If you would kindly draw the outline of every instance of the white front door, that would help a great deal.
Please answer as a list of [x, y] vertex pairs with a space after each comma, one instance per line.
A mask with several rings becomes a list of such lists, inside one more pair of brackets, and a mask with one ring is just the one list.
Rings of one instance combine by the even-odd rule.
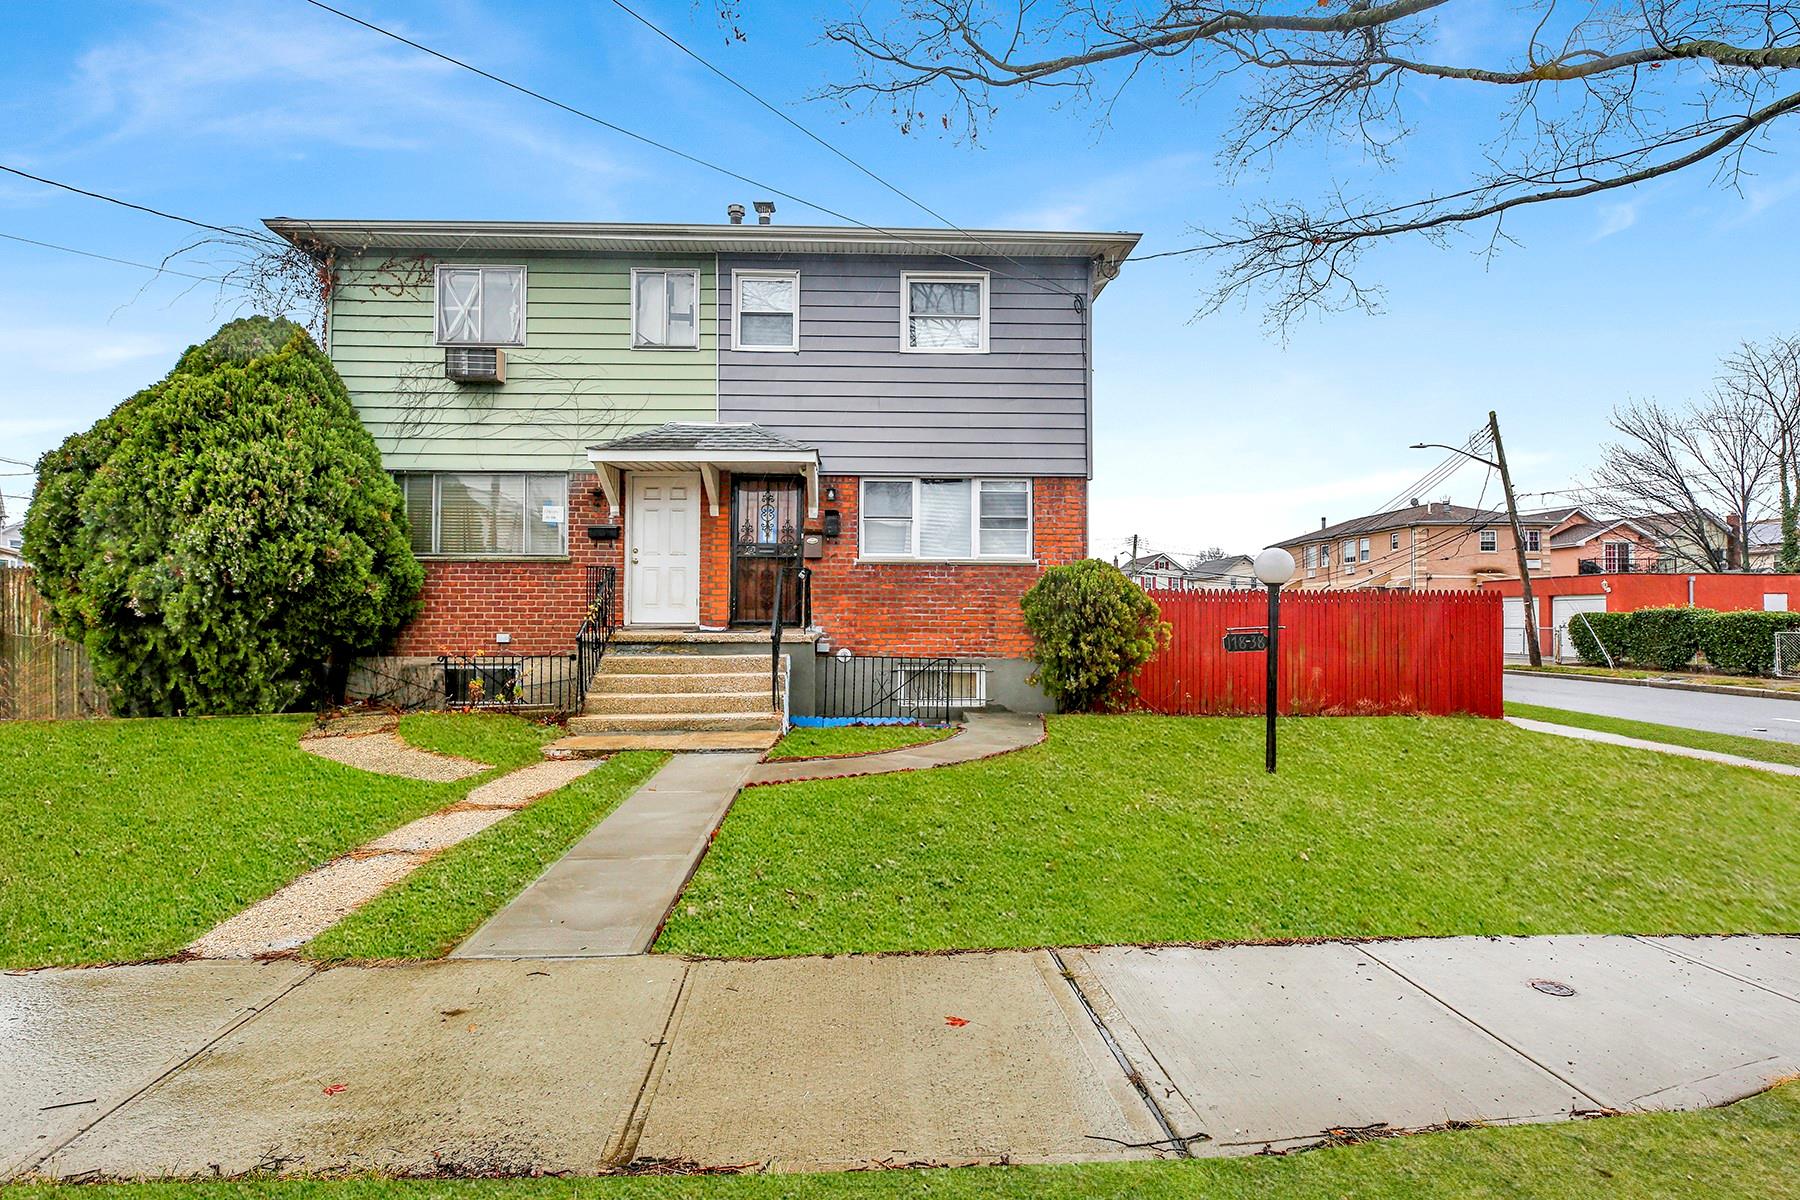
[[700, 481], [697, 474], [632, 474], [627, 511], [627, 538], [626, 616], [629, 624], [697, 625], [699, 621], [698, 579], [700, 556]]

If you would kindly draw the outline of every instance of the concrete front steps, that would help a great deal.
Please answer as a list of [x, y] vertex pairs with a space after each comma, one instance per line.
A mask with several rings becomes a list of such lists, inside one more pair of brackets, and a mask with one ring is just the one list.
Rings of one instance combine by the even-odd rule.
[[678, 644], [642, 652], [635, 647], [608, 652], [590, 689], [584, 712], [568, 721], [569, 736], [546, 749], [560, 758], [580, 753], [601, 754], [623, 749], [712, 750], [766, 750], [783, 732], [783, 714], [771, 699], [769, 658], [766, 653], [704, 653]]

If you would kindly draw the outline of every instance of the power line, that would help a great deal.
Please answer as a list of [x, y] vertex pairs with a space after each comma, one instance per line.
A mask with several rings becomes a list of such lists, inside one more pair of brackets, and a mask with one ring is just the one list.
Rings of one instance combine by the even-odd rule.
[[[731, 169], [557, 99], [337, 8], [321, 0], [303, 0], [307, 4], [463, 70], [647, 146], [861, 228], [909, 245], [920, 246], [916, 241]], [[1079, 296], [1046, 280], [1016, 276], [994, 269], [994, 274], [1048, 291], [1056, 291], [1078, 300]], [[967, 258], [944, 251], [934, 251], [938, 255], [978, 269], [992, 270]]]
[[166, 267], [136, 262], [67, 246], [35, 240], [17, 235], [0, 232], [0, 238], [24, 244], [161, 274], [171, 275], [200, 282], [225, 283], [225, 278], [196, 275]]
[[[614, 5], [681, 52], [701, 65], [757, 104], [861, 173], [955, 231], [969, 237], [976, 237], [924, 202], [865, 165], [834, 144], [811, 129], [669, 33], [621, 0], [610, 0]], [[1012, 255], [982, 243], [988, 249], [1024, 269]], [[1074, 295], [1051, 280], [1044, 280], [1070, 296]]]
[[0, 170], [41, 184], [190, 226], [240, 238], [246, 237], [285, 244], [283, 240], [273, 235], [252, 230], [236, 229], [212, 224], [147, 206], [64, 182], [33, 174], [12, 166], [0, 164]]

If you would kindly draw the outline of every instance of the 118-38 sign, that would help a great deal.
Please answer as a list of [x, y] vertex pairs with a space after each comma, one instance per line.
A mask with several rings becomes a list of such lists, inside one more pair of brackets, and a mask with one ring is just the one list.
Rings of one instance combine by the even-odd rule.
[[1263, 631], [1245, 631], [1243, 632], [1227, 632], [1223, 638], [1223, 649], [1228, 652], [1244, 652], [1267, 651], [1267, 633]]

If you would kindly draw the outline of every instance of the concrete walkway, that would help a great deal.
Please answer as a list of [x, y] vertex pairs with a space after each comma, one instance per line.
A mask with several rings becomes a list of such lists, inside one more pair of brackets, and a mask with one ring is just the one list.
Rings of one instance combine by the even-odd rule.
[[1630, 737], [1609, 732], [1509, 716], [1509, 723], [1529, 731], [1635, 749], [1650, 751], [1788, 776], [1800, 776], [1800, 767], [1788, 764], [1775, 763], [1719, 752]]
[[452, 955], [459, 958], [545, 958], [642, 954], [648, 951], [667, 915], [698, 864], [736, 794], [756, 765], [758, 755], [745, 753], [677, 754], [565, 855], [479, 929]]
[[698, 962], [655, 956], [579, 960], [451, 961], [409, 967], [312, 969], [295, 963], [200, 963], [0, 974], [0, 1179], [13, 1172], [77, 1178], [385, 1170], [411, 1174], [597, 1172], [644, 1160], [785, 1171], [884, 1165], [1112, 1160], [1302, 1148], [1343, 1127], [1422, 1128], [1453, 1121], [1558, 1121], [1599, 1112], [1692, 1108], [1738, 1099], [1800, 1069], [1800, 939], [1569, 937], [1190, 948], [1142, 948]]
[[747, 782], [752, 785], [859, 776], [931, 768], [970, 762], [1034, 745], [1045, 739], [1045, 724], [1042, 716], [1002, 712], [968, 713], [962, 731], [946, 739], [886, 752], [841, 758], [786, 760], [763, 763], [752, 772]]

